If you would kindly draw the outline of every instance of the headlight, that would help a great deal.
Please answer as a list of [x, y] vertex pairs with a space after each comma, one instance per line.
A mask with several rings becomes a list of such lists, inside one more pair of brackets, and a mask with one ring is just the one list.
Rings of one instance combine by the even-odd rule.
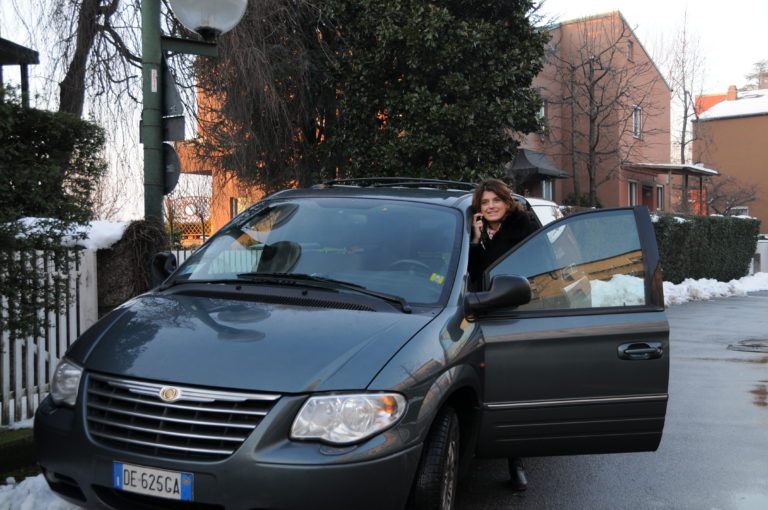
[[394, 425], [404, 413], [407, 401], [402, 395], [393, 393], [382, 393], [380, 394], [353, 394], [311, 397], [303, 406], [294, 421], [291, 431], [291, 439], [317, 439], [336, 444], [347, 444], [356, 442], [376, 434]]
[[65, 404], [70, 406], [74, 406], [77, 398], [82, 371], [80, 367], [68, 360], [62, 359], [57, 366], [51, 384], [51, 389], [50, 393], [53, 400], [57, 405]]

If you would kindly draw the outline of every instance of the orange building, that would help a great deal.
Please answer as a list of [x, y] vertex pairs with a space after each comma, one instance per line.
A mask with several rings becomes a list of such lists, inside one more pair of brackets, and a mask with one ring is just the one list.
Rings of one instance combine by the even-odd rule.
[[705, 166], [719, 169], [724, 176], [735, 178], [740, 187], [756, 192], [757, 200], [737, 208], [735, 212], [752, 216], [761, 220], [761, 232], [768, 232], [768, 206], [766, 178], [768, 177], [768, 120], [768, 74], [760, 77], [759, 89], [750, 91], [737, 92], [735, 86], [731, 86], [724, 99], [702, 112], [694, 124], [693, 159]]
[[[180, 159], [182, 172], [211, 175], [210, 221], [211, 233], [215, 232], [228, 222], [232, 218], [263, 197], [263, 192], [255, 188], [242, 185], [230, 174], [220, 167], [216, 162], [215, 155], [204, 160], [198, 159], [194, 140], [188, 140], [182, 143], [177, 144], [177, 149]], [[198, 103], [198, 128], [200, 137], [205, 137], [205, 127], [218, 112], [218, 100], [214, 97], [207, 96], [198, 89], [197, 99]]]

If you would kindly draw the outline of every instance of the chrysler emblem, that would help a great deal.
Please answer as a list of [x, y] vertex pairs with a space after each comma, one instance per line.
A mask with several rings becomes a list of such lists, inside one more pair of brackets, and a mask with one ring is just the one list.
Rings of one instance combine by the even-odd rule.
[[159, 392], [159, 397], [164, 401], [168, 402], [172, 402], [180, 398], [181, 394], [180, 390], [177, 388], [169, 386], [164, 386]]

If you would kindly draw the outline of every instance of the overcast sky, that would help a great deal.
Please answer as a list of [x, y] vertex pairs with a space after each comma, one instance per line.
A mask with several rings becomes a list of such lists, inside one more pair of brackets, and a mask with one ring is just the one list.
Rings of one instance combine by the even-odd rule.
[[564, 20], [619, 10], [649, 52], [653, 52], [662, 39], [670, 42], [677, 30], [682, 24], [687, 9], [689, 31], [698, 37], [707, 63], [705, 93], [724, 93], [730, 84], [741, 86], [746, 83], [744, 75], [752, 71], [753, 64], [761, 60], [768, 60], [768, 0], [557, 0], [545, 0], [541, 11], [548, 16]]

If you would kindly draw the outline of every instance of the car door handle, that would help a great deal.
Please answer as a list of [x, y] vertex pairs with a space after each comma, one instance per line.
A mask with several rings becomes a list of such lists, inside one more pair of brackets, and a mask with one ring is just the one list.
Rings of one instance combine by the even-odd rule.
[[647, 360], [660, 358], [663, 353], [662, 342], [639, 342], [637, 343], [629, 343], [618, 346], [618, 356], [620, 359], [631, 360]]

